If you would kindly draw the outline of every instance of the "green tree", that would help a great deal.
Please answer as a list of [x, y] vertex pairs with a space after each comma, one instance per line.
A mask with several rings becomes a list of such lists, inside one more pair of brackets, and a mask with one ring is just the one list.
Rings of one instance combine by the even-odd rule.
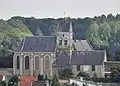
[[68, 78], [72, 78], [73, 75], [72, 70], [73, 69], [66, 68], [60, 71], [59, 72], [59, 78], [68, 79]]
[[14, 75], [13, 78], [12, 76], [8, 82], [8, 86], [18, 86], [18, 84], [19, 80], [17, 75]]
[[60, 86], [59, 81], [56, 75], [54, 75], [52, 81], [51, 86]]
[[120, 61], [120, 49], [118, 49], [117, 52], [116, 52], [114, 57], [116, 61]]

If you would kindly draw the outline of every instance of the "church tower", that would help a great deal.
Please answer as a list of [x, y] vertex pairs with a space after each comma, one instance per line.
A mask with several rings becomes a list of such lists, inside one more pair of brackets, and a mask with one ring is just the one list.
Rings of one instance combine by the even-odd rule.
[[73, 29], [72, 31], [73, 27], [72, 29], [72, 23], [69, 17], [65, 17], [64, 20], [59, 23], [59, 26], [57, 34], [57, 46], [58, 50], [61, 49], [66, 51], [66, 50], [70, 51], [68, 50], [72, 48], [69, 48], [72, 46], [73, 34]]

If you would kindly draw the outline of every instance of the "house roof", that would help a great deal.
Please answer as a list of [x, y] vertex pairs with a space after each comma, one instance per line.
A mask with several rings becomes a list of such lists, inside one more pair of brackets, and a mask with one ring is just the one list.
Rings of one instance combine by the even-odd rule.
[[[55, 67], [62, 68], [69, 67], [71, 65], [101, 65], [102, 64], [104, 60], [105, 52], [103, 50], [99, 51], [100, 50], [96, 50], [92, 51], [73, 51], [72, 53], [71, 60], [69, 55], [71, 54], [64, 52], [60, 52], [56, 53], [56, 63], [55, 61], [56, 65]], [[71, 61], [71, 64], [69, 64], [69, 61]]]
[[33, 81], [32, 86], [46, 86], [45, 81]]
[[58, 29], [60, 32], [69, 32], [71, 30], [69, 29], [73, 27], [72, 26], [70, 27], [71, 20], [69, 19], [71, 18], [65, 18], [64, 20], [60, 22]]
[[72, 53], [71, 64], [75, 65], [79, 64], [80, 65], [101, 65], [102, 64], [104, 60], [105, 52], [103, 51], [96, 50], [94, 51], [73, 51]]
[[54, 51], [56, 47], [56, 37], [52, 36], [40, 36], [42, 37], [38, 36], [29, 36], [24, 38], [19, 46], [15, 51], [16, 52], [54, 52]]
[[68, 52], [64, 52], [60, 51], [62, 52], [57, 52], [56, 55], [56, 60], [54, 68], [55, 67], [63, 68], [64, 67], [65, 68], [70, 66], [69, 63], [69, 58], [70, 56]]

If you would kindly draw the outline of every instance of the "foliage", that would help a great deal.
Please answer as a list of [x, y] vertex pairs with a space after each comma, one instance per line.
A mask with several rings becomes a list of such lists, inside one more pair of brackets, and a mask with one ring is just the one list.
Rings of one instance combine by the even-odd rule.
[[52, 81], [51, 86], [60, 86], [59, 81], [56, 75], [54, 75]]
[[65, 79], [72, 78], [73, 74], [71, 69], [67, 68], [60, 70], [59, 73], [59, 78]]
[[19, 81], [18, 77], [19, 76], [15, 75], [11, 78], [10, 79], [8, 82], [8, 86], [17, 86]]
[[49, 76], [45, 75], [45, 80], [48, 80], [48, 77]]
[[103, 82], [108, 83], [112, 82], [112, 79], [110, 78], [92, 78], [92, 81], [97, 82]]
[[18, 47], [19, 44], [21, 40], [24, 36], [29, 36], [33, 34], [31, 32], [25, 24], [23, 24], [23, 22], [17, 19], [11, 19], [7, 21], [1, 20], [0, 23], [0, 56], [7, 57], [12, 54], [13, 50], [17, 47]]
[[114, 56], [115, 60], [120, 61], [120, 49], [118, 49], [115, 54]]
[[79, 72], [77, 76], [80, 77], [90, 77], [89, 74], [88, 74], [84, 72]]
[[4, 81], [0, 81], [0, 86], [6, 86], [6, 82]]
[[39, 73], [38, 78], [39, 81], [44, 80], [44, 79], [43, 75], [40, 75]]

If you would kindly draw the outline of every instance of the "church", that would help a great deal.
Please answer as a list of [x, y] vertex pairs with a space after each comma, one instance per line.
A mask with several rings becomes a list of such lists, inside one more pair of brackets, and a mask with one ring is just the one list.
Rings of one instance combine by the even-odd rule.
[[[107, 61], [106, 52], [105, 50], [94, 50], [90, 44], [85, 40], [77, 40], [73, 39], [74, 34], [73, 33], [73, 26], [72, 21], [69, 20], [71, 19], [68, 19], [59, 26], [61, 27], [58, 27], [58, 30], [55, 36], [30, 36], [24, 37], [24, 38], [18, 47], [14, 50], [13, 65], [13, 72], [14, 74], [23, 75], [33, 75], [37, 76], [38, 74], [42, 75], [46, 75], [49, 77], [51, 77], [55, 72], [53, 71], [57, 71], [64, 68], [72, 68], [72, 71], [76, 74], [81, 71], [89, 73], [92, 77], [94, 72], [98, 73], [98, 76], [104, 77], [104, 62]], [[94, 70], [92, 70], [92, 68], [94, 65]]]

